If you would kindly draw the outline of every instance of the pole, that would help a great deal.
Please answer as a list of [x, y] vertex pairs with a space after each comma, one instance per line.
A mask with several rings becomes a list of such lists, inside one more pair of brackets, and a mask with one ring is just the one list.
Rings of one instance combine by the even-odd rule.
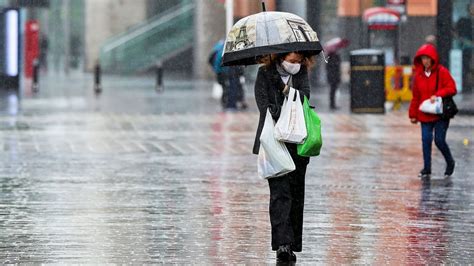
[[32, 85], [32, 89], [33, 93], [35, 93], [39, 92], [39, 62], [38, 58], [35, 58], [33, 62], [33, 72]]
[[436, 24], [437, 24], [437, 39], [436, 37], [438, 51], [441, 64], [449, 68], [449, 54], [451, 49], [452, 43], [452, 21], [453, 1], [447, 0], [438, 0], [438, 12]]
[[[306, 13], [307, 21], [312, 28], [318, 33], [318, 37], [321, 41], [322, 37], [322, 33], [319, 29], [321, 28], [321, 20], [322, 6], [321, 1], [307, 0], [306, 3]], [[322, 69], [324, 64], [316, 64], [314, 69], [311, 71], [309, 76], [311, 84], [314, 86], [318, 86], [319, 81], [319, 77], [321, 77]], [[324, 57], [323, 53], [320, 54]]]
[[163, 80], [163, 66], [161, 61], [158, 61], [156, 64], [156, 81], [155, 90], [159, 93], [163, 92], [164, 91]]
[[234, 6], [234, 1], [232, 0], [226, 0], [226, 33], [227, 35], [230, 31], [232, 26], [233, 26], [234, 12], [233, 8]]
[[70, 4], [69, 0], [64, 0], [63, 2], [63, 6], [64, 22], [63, 20], [64, 26], [64, 70], [67, 76], [68, 73], [69, 75], [70, 63]]
[[101, 69], [99, 61], [97, 61], [95, 66], [94, 69], [94, 90], [95, 94], [99, 94], [102, 92], [101, 81]]
[[262, 0], [261, 2], [262, 8], [262, 12], [266, 12], [265, 1], [266, 0]]
[[[364, 30], [363, 15], [363, 7], [362, 0], [359, 0], [359, 32], [360, 30], [359, 39], [359, 45], [361, 48], [364, 47], [364, 43], [363, 36], [365, 32]], [[370, 31], [368, 35], [369, 43], [369, 48], [370, 46]]]

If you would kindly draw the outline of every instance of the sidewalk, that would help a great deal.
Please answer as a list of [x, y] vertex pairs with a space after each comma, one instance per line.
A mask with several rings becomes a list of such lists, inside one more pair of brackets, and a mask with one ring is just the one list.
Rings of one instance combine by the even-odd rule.
[[[0, 264], [139, 264], [266, 265], [275, 263], [275, 255], [270, 246], [271, 232], [268, 214], [269, 191], [268, 182], [257, 177], [256, 155], [251, 154], [258, 117], [252, 94], [253, 87], [248, 88], [249, 111], [242, 112], [221, 112], [218, 100], [212, 100], [210, 82], [165, 80], [165, 93], [155, 93], [153, 78], [103, 77], [104, 93], [97, 97], [93, 93], [91, 76], [45, 78], [39, 94], [22, 97], [17, 115], [5, 113], [0, 115], [0, 227]], [[404, 110], [389, 112], [384, 115], [354, 114], [349, 113], [347, 90], [341, 93], [340, 110], [329, 112], [324, 88], [314, 88], [312, 97], [322, 121], [323, 145], [320, 156], [311, 158], [306, 174], [303, 252], [298, 254], [298, 264], [309, 265], [330, 264], [339, 265], [366, 264], [373, 265], [396, 264], [409, 265], [470, 264], [474, 259], [473, 237], [474, 225], [474, 182], [472, 133], [474, 129], [474, 116], [460, 116], [453, 119], [448, 136], [449, 145], [456, 160], [456, 172], [452, 179], [443, 180], [444, 162], [440, 153], [433, 147], [433, 178], [423, 183], [417, 176], [422, 160], [419, 126], [411, 125]]]
[[[208, 102], [208, 104], [204, 104], [200, 110], [202, 112], [211, 112], [220, 111], [220, 107], [217, 100], [211, 99], [212, 87], [212, 81], [200, 80], [179, 79], [179, 76], [165, 76], [164, 81], [165, 93], [159, 94], [154, 90], [155, 84], [155, 77], [151, 76], [118, 76], [104, 75], [102, 78], [102, 85], [104, 89], [101, 98], [105, 101], [113, 97], [116, 102], [123, 101], [123, 105], [111, 105], [104, 103], [102, 107], [105, 111], [109, 108], [114, 109], [127, 104], [127, 97], [120, 99], [124, 94], [140, 94], [143, 101], [148, 101], [154, 99], [165, 104], [170, 104], [181, 106], [181, 108], [172, 108], [176, 112], [186, 112], [188, 107], [184, 104], [189, 97], [197, 97], [204, 101]], [[85, 73], [71, 73], [68, 77], [63, 74], [58, 76], [53, 73], [49, 73], [41, 78], [40, 83], [40, 93], [36, 96], [29, 92], [25, 92], [25, 99], [52, 98], [63, 98], [71, 97], [78, 100], [78, 97], [86, 97], [82, 100], [90, 104], [98, 99], [93, 92], [93, 78], [91, 74]], [[329, 113], [351, 113], [350, 108], [350, 84], [341, 84], [338, 91], [336, 100], [339, 110], [330, 110], [329, 105], [329, 87], [325, 84], [320, 84], [311, 87], [311, 96], [310, 103], [314, 105], [317, 112]], [[461, 94], [456, 96], [455, 100], [460, 110], [459, 115], [474, 115], [474, 92]], [[254, 83], [246, 83], [245, 93], [249, 107], [249, 111], [256, 111], [253, 89]], [[127, 106], [132, 110], [137, 110], [142, 109], [143, 105]], [[171, 100], [177, 93], [181, 94], [182, 100], [177, 99]], [[407, 110], [407, 103], [403, 103], [402, 110]], [[115, 94], [118, 90], [125, 90], [128, 92]], [[166, 108], [160, 108], [156, 106], [161, 111], [166, 112]], [[184, 90], [189, 93], [183, 93]], [[173, 102], [166, 101], [167, 99]]]
[[[342, 84], [339, 89], [339, 94], [337, 98], [337, 105], [341, 108], [336, 111], [331, 111], [329, 108], [329, 88], [326, 84], [318, 87], [312, 88], [312, 99], [311, 101], [320, 107], [319, 111], [325, 112], [346, 113], [350, 113], [350, 89], [349, 84]], [[464, 93], [456, 95], [454, 99], [458, 107], [459, 111], [458, 115], [474, 115], [474, 92], [464, 92]], [[403, 102], [400, 111], [408, 111], [409, 102]], [[392, 110], [386, 110], [387, 113], [394, 111]]]

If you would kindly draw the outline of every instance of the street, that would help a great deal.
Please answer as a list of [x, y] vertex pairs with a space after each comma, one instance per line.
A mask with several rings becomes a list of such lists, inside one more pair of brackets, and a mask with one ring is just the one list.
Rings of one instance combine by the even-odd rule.
[[[19, 114], [11, 114], [4, 99], [0, 119], [1, 163], [0, 172], [0, 263], [19, 263], [102, 264], [106, 263], [227, 264], [269, 264], [275, 262], [275, 255], [270, 246], [270, 225], [268, 213], [269, 193], [267, 181], [257, 178], [256, 156], [251, 153], [258, 117], [251, 87], [247, 92], [250, 111], [221, 113], [218, 101], [211, 99], [210, 84], [198, 81], [168, 81], [164, 94], [157, 94], [153, 89], [153, 81], [104, 78], [104, 93], [96, 98], [92, 93], [92, 82], [81, 77], [71, 79], [50, 77], [43, 81], [39, 95], [21, 98]], [[419, 125], [411, 125], [405, 109], [381, 115], [353, 115], [348, 111], [348, 101], [341, 101], [341, 109], [332, 114], [327, 107], [327, 94], [312, 93], [312, 102], [321, 116], [324, 142], [320, 157], [312, 157], [307, 171], [303, 244], [303, 252], [298, 254], [298, 264], [468, 264], [474, 262], [474, 145], [474, 117], [460, 115], [451, 121], [447, 139], [457, 164], [455, 173], [451, 180], [443, 180], [445, 162], [433, 142], [433, 176], [431, 182], [423, 182], [416, 176], [422, 167], [421, 133]]]

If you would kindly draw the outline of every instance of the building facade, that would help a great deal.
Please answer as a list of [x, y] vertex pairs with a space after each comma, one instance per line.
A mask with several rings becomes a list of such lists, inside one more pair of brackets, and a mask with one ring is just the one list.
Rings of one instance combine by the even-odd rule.
[[[195, 78], [213, 79], [213, 75], [207, 64], [207, 58], [212, 47], [218, 40], [225, 37], [225, 0], [107, 0], [50, 0], [49, 7], [38, 9], [23, 7], [26, 11], [21, 13], [27, 19], [39, 19], [42, 37], [47, 40], [48, 60], [51, 69], [67, 69], [67, 65], [76, 66], [81, 65], [86, 70], [91, 70], [98, 57], [100, 49], [108, 39], [118, 35], [126, 34], [129, 29], [139, 24], [151, 23], [155, 18], [164, 15], [175, 6], [185, 3], [193, 3], [192, 46], [182, 56], [189, 58], [190, 67], [182, 70], [192, 72]], [[402, 18], [399, 25], [397, 46], [401, 56], [412, 59], [418, 47], [430, 37], [437, 44], [445, 64], [449, 64], [449, 51], [453, 48], [463, 52], [463, 68], [469, 78], [464, 82], [472, 87], [472, 71], [473, 67], [472, 44], [474, 8], [471, 0], [337, 0], [323, 0], [319, 1], [309, 0], [265, 0], [267, 9], [294, 13], [304, 18], [316, 31], [323, 44], [335, 36], [350, 39], [351, 44], [343, 53], [343, 60], [348, 60], [348, 51], [361, 48], [367, 48], [367, 26], [362, 17], [365, 10], [377, 6], [389, 6], [395, 3], [403, 3]], [[241, 18], [261, 11], [261, 1], [251, 0], [234, 0], [234, 22]], [[11, 6], [14, 1], [0, 0], [0, 5]]]

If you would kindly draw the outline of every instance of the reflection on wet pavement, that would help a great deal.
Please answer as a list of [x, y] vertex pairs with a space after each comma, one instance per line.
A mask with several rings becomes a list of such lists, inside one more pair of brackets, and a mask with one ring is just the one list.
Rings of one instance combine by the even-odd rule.
[[[160, 99], [150, 107], [142, 106], [139, 112], [124, 112], [88, 110], [86, 105], [72, 111], [58, 113], [53, 102], [53, 108], [42, 107], [42, 112], [24, 112], [17, 116], [0, 116], [1, 147], [0, 192], [0, 263], [88, 263], [259, 264], [276, 262], [270, 247], [270, 229], [268, 213], [268, 189], [266, 181], [259, 180], [256, 174], [256, 157], [250, 154], [257, 120], [256, 112], [240, 113], [164, 113], [155, 111]], [[462, 143], [464, 138], [473, 136], [474, 118], [461, 116], [452, 121], [448, 139], [458, 163], [455, 175], [450, 182], [440, 178], [445, 166], [441, 155], [434, 149], [433, 158], [435, 175], [431, 181], [420, 181], [416, 176], [421, 164], [421, 148], [419, 128], [408, 123], [405, 113], [392, 113], [385, 115], [355, 115], [322, 113], [324, 144], [321, 156], [311, 160], [307, 176], [303, 251], [298, 257], [298, 263], [357, 264], [466, 264], [474, 261], [473, 147]], [[39, 106], [27, 101], [25, 105], [33, 110]]]

